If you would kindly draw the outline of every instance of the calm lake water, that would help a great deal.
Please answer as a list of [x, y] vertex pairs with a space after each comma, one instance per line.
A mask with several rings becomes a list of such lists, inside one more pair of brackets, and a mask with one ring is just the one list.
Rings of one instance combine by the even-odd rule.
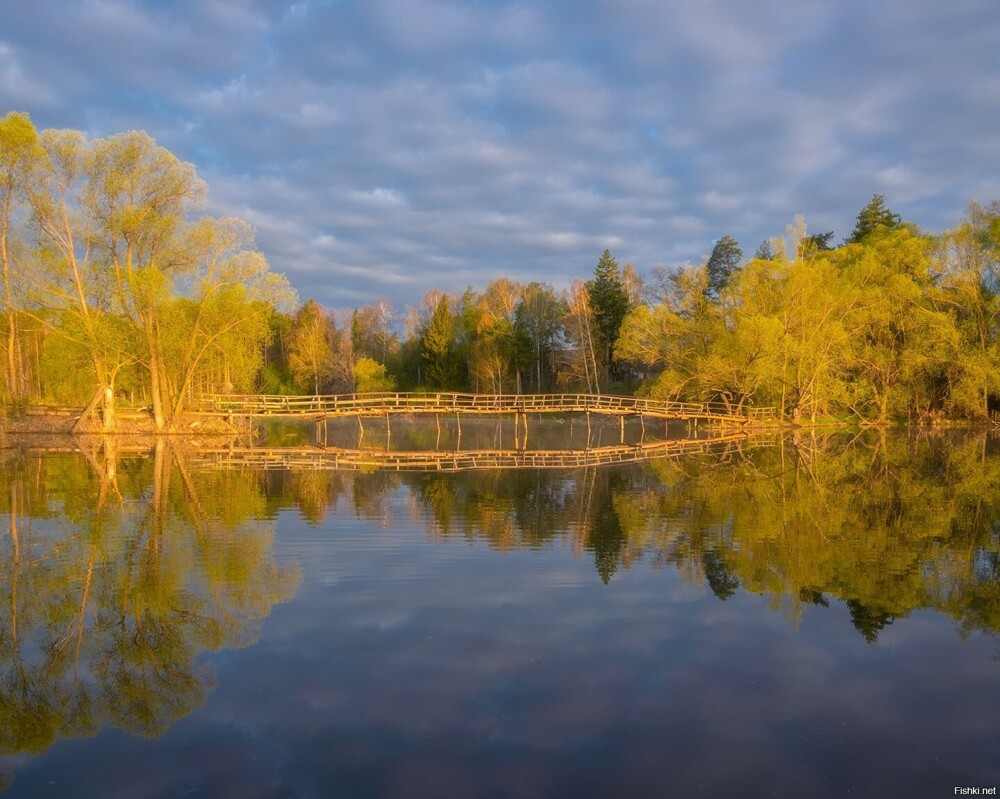
[[[987, 436], [869, 434], [757, 440], [624, 464], [400, 473], [366, 466], [335, 471], [258, 465], [161, 446], [146, 453], [97, 448], [82, 454], [0, 449], [0, 785], [10, 797], [557, 797], [618, 796], [947, 797], [959, 786], [1000, 787], [1000, 444]], [[392, 432], [394, 445], [441, 444], [432, 430]], [[496, 429], [470, 426], [461, 446], [491, 447]], [[532, 433], [535, 443], [567, 438], [556, 428]], [[618, 425], [603, 428], [601, 446], [619, 443]]]

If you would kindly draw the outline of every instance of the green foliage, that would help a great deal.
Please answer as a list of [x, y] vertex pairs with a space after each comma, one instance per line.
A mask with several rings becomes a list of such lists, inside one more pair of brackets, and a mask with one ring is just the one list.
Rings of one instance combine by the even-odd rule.
[[889, 209], [886, 204], [886, 198], [880, 194], [875, 194], [869, 202], [858, 214], [854, 228], [846, 243], [860, 243], [873, 233], [893, 231], [900, 226], [901, 222], [900, 216]]
[[826, 252], [834, 249], [830, 244], [834, 234], [833, 230], [824, 233], [811, 235], [807, 237], [804, 243], [804, 253], [809, 254], [819, 252]]
[[609, 374], [612, 367], [614, 349], [623, 322], [630, 309], [629, 297], [617, 262], [610, 251], [606, 249], [602, 254], [594, 271], [594, 278], [587, 283], [590, 306], [600, 343], [600, 356], [603, 361], [602, 371]]
[[395, 390], [396, 386], [394, 378], [386, 374], [386, 366], [370, 358], [364, 357], [356, 361], [353, 367], [353, 374], [356, 393], [367, 393], [390, 392]]
[[743, 253], [736, 240], [727, 235], [725, 235], [716, 242], [706, 265], [708, 277], [706, 292], [712, 299], [717, 299], [728, 284], [732, 276], [739, 266]]
[[320, 395], [330, 376], [333, 351], [330, 341], [330, 323], [321, 306], [313, 300], [309, 300], [302, 307], [296, 316], [289, 338], [289, 367], [299, 386], [307, 392]]
[[451, 310], [448, 296], [441, 296], [433, 311], [429, 324], [422, 338], [421, 354], [425, 367], [425, 378], [428, 385], [433, 388], [455, 388], [459, 372], [457, 329], [456, 319]]

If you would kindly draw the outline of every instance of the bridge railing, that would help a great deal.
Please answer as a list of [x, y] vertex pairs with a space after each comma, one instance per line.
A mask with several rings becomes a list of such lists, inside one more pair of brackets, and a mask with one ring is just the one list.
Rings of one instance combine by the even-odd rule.
[[284, 449], [239, 449], [200, 450], [190, 456], [193, 461], [210, 468], [230, 468], [251, 467], [267, 469], [333, 469], [376, 468], [400, 471], [450, 471], [507, 468], [562, 468], [633, 462], [652, 459], [673, 457], [700, 452], [720, 451], [729, 447], [742, 448], [750, 440], [741, 435], [685, 440], [671, 440], [642, 445], [623, 445], [574, 450], [480, 450], [458, 451], [411, 451]]
[[775, 408], [749, 408], [716, 403], [696, 403], [667, 401], [628, 396], [566, 393], [540, 394], [478, 394], [455, 392], [416, 393], [402, 392], [381, 392], [377, 393], [322, 395], [204, 395], [195, 404], [199, 409], [218, 413], [255, 414], [341, 414], [421, 411], [434, 412], [471, 412], [475, 413], [508, 412], [598, 411], [602, 412], [670, 415], [685, 418], [722, 418], [763, 420], [776, 418]]

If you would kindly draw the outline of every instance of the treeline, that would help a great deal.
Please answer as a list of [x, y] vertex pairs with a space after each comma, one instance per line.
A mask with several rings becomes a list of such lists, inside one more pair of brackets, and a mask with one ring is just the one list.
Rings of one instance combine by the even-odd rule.
[[854, 231], [842, 246], [830, 247], [832, 232], [810, 237], [800, 216], [785, 238], [765, 242], [745, 264], [737, 244], [727, 236], [719, 241], [706, 265], [678, 270], [663, 279], [653, 302], [636, 307], [624, 322], [614, 350], [619, 358], [660, 370], [643, 388], [652, 396], [722, 400], [738, 406], [749, 404], [777, 407], [794, 420], [846, 415], [881, 424], [894, 417], [917, 421], [988, 416], [1000, 390], [1000, 295], [1000, 203], [984, 207], [972, 201], [958, 227], [939, 235], [926, 235], [888, 209], [878, 194], [858, 215]]
[[13, 113], [0, 120], [0, 247], [3, 283], [3, 400], [9, 410], [37, 400], [99, 408], [106, 427], [113, 425], [116, 397], [150, 407], [160, 429], [177, 424], [192, 398], [209, 392], [324, 393], [447, 389], [494, 393], [569, 391], [637, 393], [659, 398], [777, 407], [786, 419], [812, 421], [833, 417], [884, 423], [892, 419], [986, 418], [1000, 397], [1000, 283], [1000, 205], [971, 203], [955, 230], [927, 235], [891, 211], [879, 194], [860, 212], [850, 237], [835, 247], [832, 232], [809, 236], [800, 216], [784, 236], [764, 242], [748, 260], [736, 240], [723, 235], [705, 264], [669, 270], [657, 265], [645, 278], [605, 250], [590, 278], [559, 292], [545, 282], [518, 283], [504, 277], [460, 294], [430, 289], [419, 304], [399, 310], [383, 299], [358, 309], [331, 312], [311, 300], [298, 307], [286, 279], [269, 271], [245, 221], [193, 216], [205, 190], [192, 168], [137, 131], [88, 142], [78, 131], [36, 131], [26, 115]]
[[614, 358], [613, 345], [626, 314], [641, 301], [641, 281], [629, 264], [621, 271], [612, 255], [606, 250], [590, 282], [577, 281], [569, 291], [557, 293], [551, 285], [534, 281], [523, 285], [504, 277], [491, 281], [481, 293], [470, 287], [461, 295], [429, 290], [420, 304], [400, 313], [384, 299], [351, 312], [327, 313], [312, 299], [304, 304], [295, 316], [281, 320], [277, 346], [269, 359], [264, 382], [268, 390], [325, 392], [445, 389], [493, 393], [543, 392], [558, 389], [606, 391], [615, 380], [620, 388], [625, 373]]
[[762, 243], [750, 260], [730, 236], [720, 238], [706, 264], [669, 270], [656, 266], [646, 280], [605, 250], [590, 281], [577, 280], [570, 289], [557, 293], [549, 284], [495, 279], [480, 293], [470, 288], [461, 295], [432, 290], [405, 316], [405, 336], [398, 336], [400, 316], [383, 300], [336, 321], [309, 302], [286, 323], [289, 380], [270, 383], [318, 391], [378, 391], [396, 388], [463, 389], [491, 393], [563, 390], [636, 392], [657, 398], [779, 408], [785, 418], [800, 422], [849, 417], [880, 424], [895, 419], [933, 423], [944, 418], [986, 418], [1000, 397], [1000, 204], [971, 204], [957, 227], [937, 236], [923, 233], [887, 208], [883, 197], [877, 194], [859, 213], [853, 232], [841, 246], [831, 246], [832, 232], [809, 236], [801, 216], [785, 235]]

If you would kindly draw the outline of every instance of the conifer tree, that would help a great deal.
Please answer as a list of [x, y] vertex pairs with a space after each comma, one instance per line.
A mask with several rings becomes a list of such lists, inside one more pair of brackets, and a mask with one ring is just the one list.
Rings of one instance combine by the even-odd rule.
[[607, 375], [610, 371], [614, 346], [618, 338], [622, 323], [630, 308], [628, 294], [617, 262], [610, 250], [605, 249], [594, 271], [595, 278], [587, 282], [590, 303], [602, 343], [601, 351], [603, 363], [603, 370]]
[[710, 299], [718, 299], [723, 289], [727, 286], [732, 275], [738, 268], [743, 254], [736, 240], [728, 235], [725, 235], [716, 242], [707, 264], [708, 280], [705, 293]]
[[770, 240], [765, 239], [760, 244], [754, 254], [754, 259], [759, 260], [773, 260], [777, 258]]
[[441, 296], [434, 310], [428, 327], [423, 337], [421, 353], [426, 366], [425, 374], [429, 384], [434, 387], [451, 388], [456, 376], [455, 360], [456, 342], [455, 319], [451, 311], [450, 304], [447, 296]]
[[868, 236], [877, 231], [881, 230], [886, 231], [898, 228], [902, 222], [900, 216], [889, 209], [886, 204], [886, 198], [880, 194], [875, 194], [867, 205], [858, 213], [855, 226], [851, 235], [845, 243], [859, 243]]

